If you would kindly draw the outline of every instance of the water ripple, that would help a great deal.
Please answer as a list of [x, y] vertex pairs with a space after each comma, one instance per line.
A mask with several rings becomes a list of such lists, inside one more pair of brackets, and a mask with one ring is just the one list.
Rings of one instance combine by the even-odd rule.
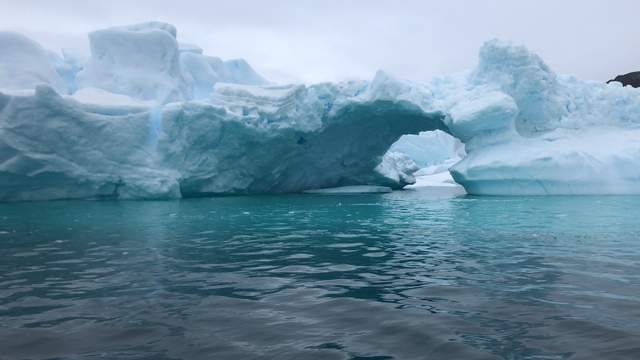
[[325, 196], [313, 195], [218, 198], [160, 202], [104, 202], [72, 201], [0, 205], [0, 358], [43, 358], [264, 359], [639, 359], [640, 349], [640, 197], [564, 197], [478, 198], [417, 191], [404, 191], [381, 195]]

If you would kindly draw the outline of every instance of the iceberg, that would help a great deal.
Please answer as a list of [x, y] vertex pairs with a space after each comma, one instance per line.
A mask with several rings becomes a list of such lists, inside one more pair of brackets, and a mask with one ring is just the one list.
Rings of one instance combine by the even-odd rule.
[[33, 95], [0, 95], [0, 199], [5, 201], [81, 198], [167, 198], [180, 196], [176, 175], [155, 166], [152, 156], [143, 145], [148, 133], [148, 113], [144, 107], [127, 106], [109, 107], [82, 104], [69, 97], [63, 97], [47, 85], [38, 85]]
[[56, 90], [57, 92], [65, 94], [67, 90], [63, 80], [56, 71], [55, 65], [51, 62], [51, 53], [32, 40], [20, 34], [12, 32], [0, 32], [0, 74], [0, 87], [4, 92], [30, 90], [32, 91], [36, 85], [45, 84]]
[[444, 126], [442, 113], [426, 113], [411, 103], [356, 97], [359, 86], [325, 84], [310, 86], [255, 86], [223, 84], [216, 86], [216, 97], [209, 101], [176, 102], [160, 106], [122, 96], [112, 96], [110, 105], [93, 89], [81, 103], [76, 95], [62, 96], [46, 85], [37, 86], [33, 95], [0, 95], [0, 199], [4, 201], [86, 198], [154, 199], [204, 196], [222, 194], [282, 193], [341, 186], [374, 185], [399, 188], [406, 183], [390, 178], [376, 170], [387, 149], [403, 134]]
[[180, 54], [176, 37], [177, 30], [171, 25], [155, 22], [147, 23], [95, 31], [89, 34], [91, 56], [77, 76], [78, 87], [91, 87], [98, 88], [111, 92], [145, 100], [154, 100], [159, 102], [176, 101], [188, 99], [188, 91], [180, 70], [179, 63]]
[[77, 88], [92, 87], [142, 100], [153, 101], [161, 104], [178, 101], [184, 101], [204, 98], [211, 94], [215, 83], [222, 82], [252, 85], [263, 85], [269, 83], [253, 70], [245, 60], [239, 59], [224, 61], [219, 58], [204, 55], [203, 50], [194, 45], [178, 43], [176, 27], [158, 21], [95, 31], [89, 34], [91, 55], [81, 70], [77, 71]]
[[[583, 81], [567, 76], [556, 76], [540, 58], [521, 47], [498, 41], [490, 41], [481, 48], [479, 67], [465, 79], [470, 91], [459, 91], [467, 99], [457, 101], [449, 112], [451, 132], [466, 143], [467, 156], [451, 168], [452, 177], [471, 194], [490, 195], [600, 194], [640, 194], [640, 143], [634, 141], [640, 134], [640, 89]], [[480, 128], [473, 124], [483, 124]]]
[[244, 60], [225, 60], [207, 55], [198, 46], [178, 42], [175, 26], [152, 22], [91, 32], [89, 57], [82, 57], [82, 52], [65, 49], [60, 57], [18, 33], [0, 33], [3, 51], [0, 55], [0, 201], [10, 201], [79, 198], [156, 199], [220, 195], [301, 192], [317, 189], [399, 189], [411, 184], [461, 184], [469, 194], [490, 195], [597, 194], [640, 193], [640, 89], [582, 81], [572, 77], [556, 75], [541, 58], [522, 47], [495, 40], [483, 44], [476, 69], [419, 83], [395, 78], [381, 71], [370, 81], [352, 81], [309, 85], [273, 84], [261, 76]]

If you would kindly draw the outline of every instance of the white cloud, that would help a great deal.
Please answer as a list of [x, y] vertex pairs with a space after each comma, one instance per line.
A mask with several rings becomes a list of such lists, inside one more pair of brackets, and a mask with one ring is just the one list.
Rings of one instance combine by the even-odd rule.
[[86, 46], [86, 33], [94, 29], [149, 20], [167, 21], [177, 26], [180, 40], [198, 44], [209, 54], [227, 58], [244, 57], [256, 68], [272, 78], [312, 82], [371, 77], [377, 69], [383, 68], [403, 78], [426, 80], [436, 75], [463, 70], [476, 64], [477, 50], [484, 40], [496, 37], [521, 43], [538, 53], [558, 72], [572, 74], [586, 79], [605, 80], [616, 74], [640, 69], [640, 50], [635, 41], [639, 34], [636, 17], [640, 10], [640, 2], [633, 0], [604, 1], [598, 0], [532, 1], [491, 0], [411, 1], [235, 1], [231, 2], [147, 0], [133, 1], [112, 0], [108, 2], [59, 0], [53, 1], [20, 0], [0, 0], [0, 27], [21, 31], [53, 50], [63, 47]]

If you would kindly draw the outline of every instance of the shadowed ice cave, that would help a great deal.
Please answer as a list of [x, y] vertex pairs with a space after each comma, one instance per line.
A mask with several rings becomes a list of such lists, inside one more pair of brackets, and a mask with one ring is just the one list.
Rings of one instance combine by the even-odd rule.
[[[404, 101], [394, 102], [386, 100], [379, 100], [368, 103], [355, 103], [344, 107], [328, 118], [322, 129], [308, 132], [290, 130], [269, 134], [255, 128], [229, 129], [230, 133], [244, 130], [242, 137], [246, 142], [238, 153], [228, 153], [225, 148], [227, 141], [232, 142], [237, 139], [215, 139], [205, 146], [210, 151], [223, 153], [227, 161], [231, 160], [237, 167], [221, 170], [217, 165], [217, 155], [212, 160], [211, 166], [204, 166], [201, 171], [193, 172], [188, 169], [180, 169], [185, 175], [180, 182], [181, 196], [200, 196], [236, 192], [224, 182], [220, 183], [218, 178], [235, 177], [239, 168], [243, 172], [241, 176], [247, 183], [241, 188], [237, 189], [237, 193], [269, 193], [298, 192], [311, 189], [342, 186], [376, 184], [398, 189], [411, 182], [401, 168], [385, 172], [376, 171], [384, 155], [393, 143], [404, 134], [416, 134], [421, 131], [441, 129], [446, 130], [443, 113], [426, 113], [416, 106]], [[186, 154], [200, 159], [200, 153]]]

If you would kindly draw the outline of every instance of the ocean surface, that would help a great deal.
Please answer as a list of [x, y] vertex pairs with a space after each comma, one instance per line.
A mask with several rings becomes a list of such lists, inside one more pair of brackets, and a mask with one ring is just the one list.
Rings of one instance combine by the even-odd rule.
[[423, 189], [374, 195], [300, 195], [208, 198], [176, 201], [70, 201], [0, 204], [0, 359], [424, 359], [640, 359], [640, 197], [473, 197]]

